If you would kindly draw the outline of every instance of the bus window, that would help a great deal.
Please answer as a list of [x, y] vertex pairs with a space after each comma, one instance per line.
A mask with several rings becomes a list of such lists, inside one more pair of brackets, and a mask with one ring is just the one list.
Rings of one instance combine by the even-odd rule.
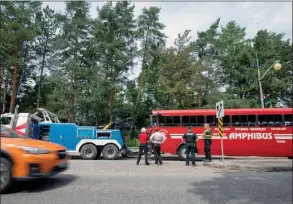
[[182, 116], [182, 124], [183, 126], [191, 124], [190, 123], [190, 117], [188, 116]]
[[282, 124], [282, 115], [259, 115], [258, 117], [258, 121], [260, 126], [281, 126]]
[[230, 126], [230, 116], [224, 116], [223, 121], [223, 126]]
[[232, 119], [231, 123], [232, 121], [232, 126], [241, 126], [241, 119], [239, 115], [232, 115]]
[[283, 122], [282, 115], [274, 115], [274, 126], [283, 126]]
[[171, 125], [173, 123], [172, 116], [167, 116], [166, 119], [166, 125]]
[[196, 116], [190, 116], [190, 121], [189, 125], [194, 126], [195, 126], [197, 122], [196, 121]]
[[160, 116], [159, 119], [159, 125], [162, 126], [175, 126], [180, 125], [180, 116]]
[[216, 116], [206, 116], [206, 122], [211, 126], [217, 126], [216, 120]]
[[156, 125], [165, 126], [166, 124], [166, 117], [165, 116], [161, 116], [160, 114], [159, 119], [159, 124]]
[[180, 116], [173, 116], [173, 123], [171, 123], [175, 126], [181, 125]]
[[203, 126], [205, 122], [204, 121], [204, 116], [198, 116], [196, 117], [197, 121], [196, 126]]
[[256, 126], [256, 115], [249, 115], [248, 114], [247, 119], [248, 126]]
[[287, 126], [292, 126], [293, 124], [293, 115], [286, 114], [285, 116], [284, 114], [284, 125]]
[[233, 126], [256, 126], [256, 116], [254, 115], [233, 115], [232, 118], [232, 122]]

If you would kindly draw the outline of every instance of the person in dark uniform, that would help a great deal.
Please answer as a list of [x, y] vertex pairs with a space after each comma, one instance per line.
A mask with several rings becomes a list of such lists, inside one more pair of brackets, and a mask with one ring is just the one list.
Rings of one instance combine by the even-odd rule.
[[139, 164], [141, 157], [143, 151], [144, 151], [145, 157], [145, 165], [150, 165], [148, 161], [147, 152], [148, 154], [148, 149], [147, 142], [149, 138], [148, 133], [147, 135], [146, 130], [147, 129], [143, 128], [142, 127], [141, 132], [139, 135], [139, 139], [140, 143], [138, 156], [136, 164], [139, 165]]
[[211, 151], [212, 137], [213, 133], [211, 129], [209, 128], [209, 124], [204, 124], [204, 130], [205, 128], [203, 135], [204, 145], [205, 157], [204, 161], [209, 162], [211, 162], [212, 158], [211, 160]]
[[191, 152], [192, 164], [192, 166], [196, 166], [195, 159], [195, 153], [197, 153], [197, 149], [196, 145], [198, 140], [198, 138], [196, 134], [192, 132], [192, 128], [190, 127], [188, 128], [188, 132], [183, 135], [182, 140], [186, 145], [186, 165], [189, 166], [189, 156]]

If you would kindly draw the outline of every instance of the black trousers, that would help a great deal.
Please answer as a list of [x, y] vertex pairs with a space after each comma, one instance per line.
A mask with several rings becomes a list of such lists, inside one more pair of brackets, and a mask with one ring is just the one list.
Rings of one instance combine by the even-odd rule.
[[140, 143], [138, 156], [137, 160], [137, 164], [139, 164], [141, 157], [143, 151], [144, 151], [145, 159], [145, 163], [147, 164], [148, 163], [148, 159], [147, 155], [148, 149], [147, 144], [141, 144]]
[[205, 141], [204, 139], [204, 147], [205, 155], [205, 159], [207, 159], [211, 161], [211, 148], [212, 140], [210, 140], [206, 139]]
[[188, 164], [189, 166], [190, 154], [191, 153], [192, 164], [194, 165], [195, 163], [195, 153], [197, 152], [196, 150], [196, 146], [193, 144], [186, 144], [186, 164]]
[[161, 151], [161, 145], [160, 144], [156, 144], [156, 142], [153, 146], [154, 153], [155, 157], [155, 162], [157, 165], [158, 161], [161, 165], [162, 164]]

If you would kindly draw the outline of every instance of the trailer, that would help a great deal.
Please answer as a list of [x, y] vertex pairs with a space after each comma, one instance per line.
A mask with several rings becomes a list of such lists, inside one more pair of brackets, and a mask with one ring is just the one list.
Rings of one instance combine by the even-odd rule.
[[40, 123], [39, 126], [40, 133], [38, 136], [33, 138], [47, 141], [59, 144], [64, 146], [67, 148], [67, 152], [71, 155], [80, 155], [83, 159], [87, 160], [91, 160], [99, 158], [102, 155], [104, 159], [109, 160], [114, 160], [118, 158], [118, 156], [126, 156], [129, 151], [124, 143], [124, 139], [120, 130], [114, 129], [109, 129], [105, 130], [101, 129], [98, 129], [94, 126], [79, 126], [74, 123]]

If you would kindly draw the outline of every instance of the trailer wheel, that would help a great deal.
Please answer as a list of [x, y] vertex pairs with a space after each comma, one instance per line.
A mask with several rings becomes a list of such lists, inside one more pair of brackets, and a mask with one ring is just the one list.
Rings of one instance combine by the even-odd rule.
[[102, 151], [104, 159], [109, 160], [113, 160], [117, 159], [119, 152], [119, 151], [116, 145], [112, 144], [110, 144], [106, 145], [103, 149], [103, 153]]
[[81, 157], [86, 160], [92, 160], [96, 158], [98, 152], [97, 151], [96, 145], [95, 147], [93, 144], [87, 144], [83, 146], [81, 150]]
[[1, 160], [0, 166], [1, 172], [1, 191], [0, 191], [1, 193], [7, 190], [9, 187], [11, 183], [12, 173], [12, 165], [7, 159], [2, 157]]
[[179, 148], [177, 155], [178, 154], [180, 160], [186, 160], [186, 147], [187, 146], [183, 145]]

